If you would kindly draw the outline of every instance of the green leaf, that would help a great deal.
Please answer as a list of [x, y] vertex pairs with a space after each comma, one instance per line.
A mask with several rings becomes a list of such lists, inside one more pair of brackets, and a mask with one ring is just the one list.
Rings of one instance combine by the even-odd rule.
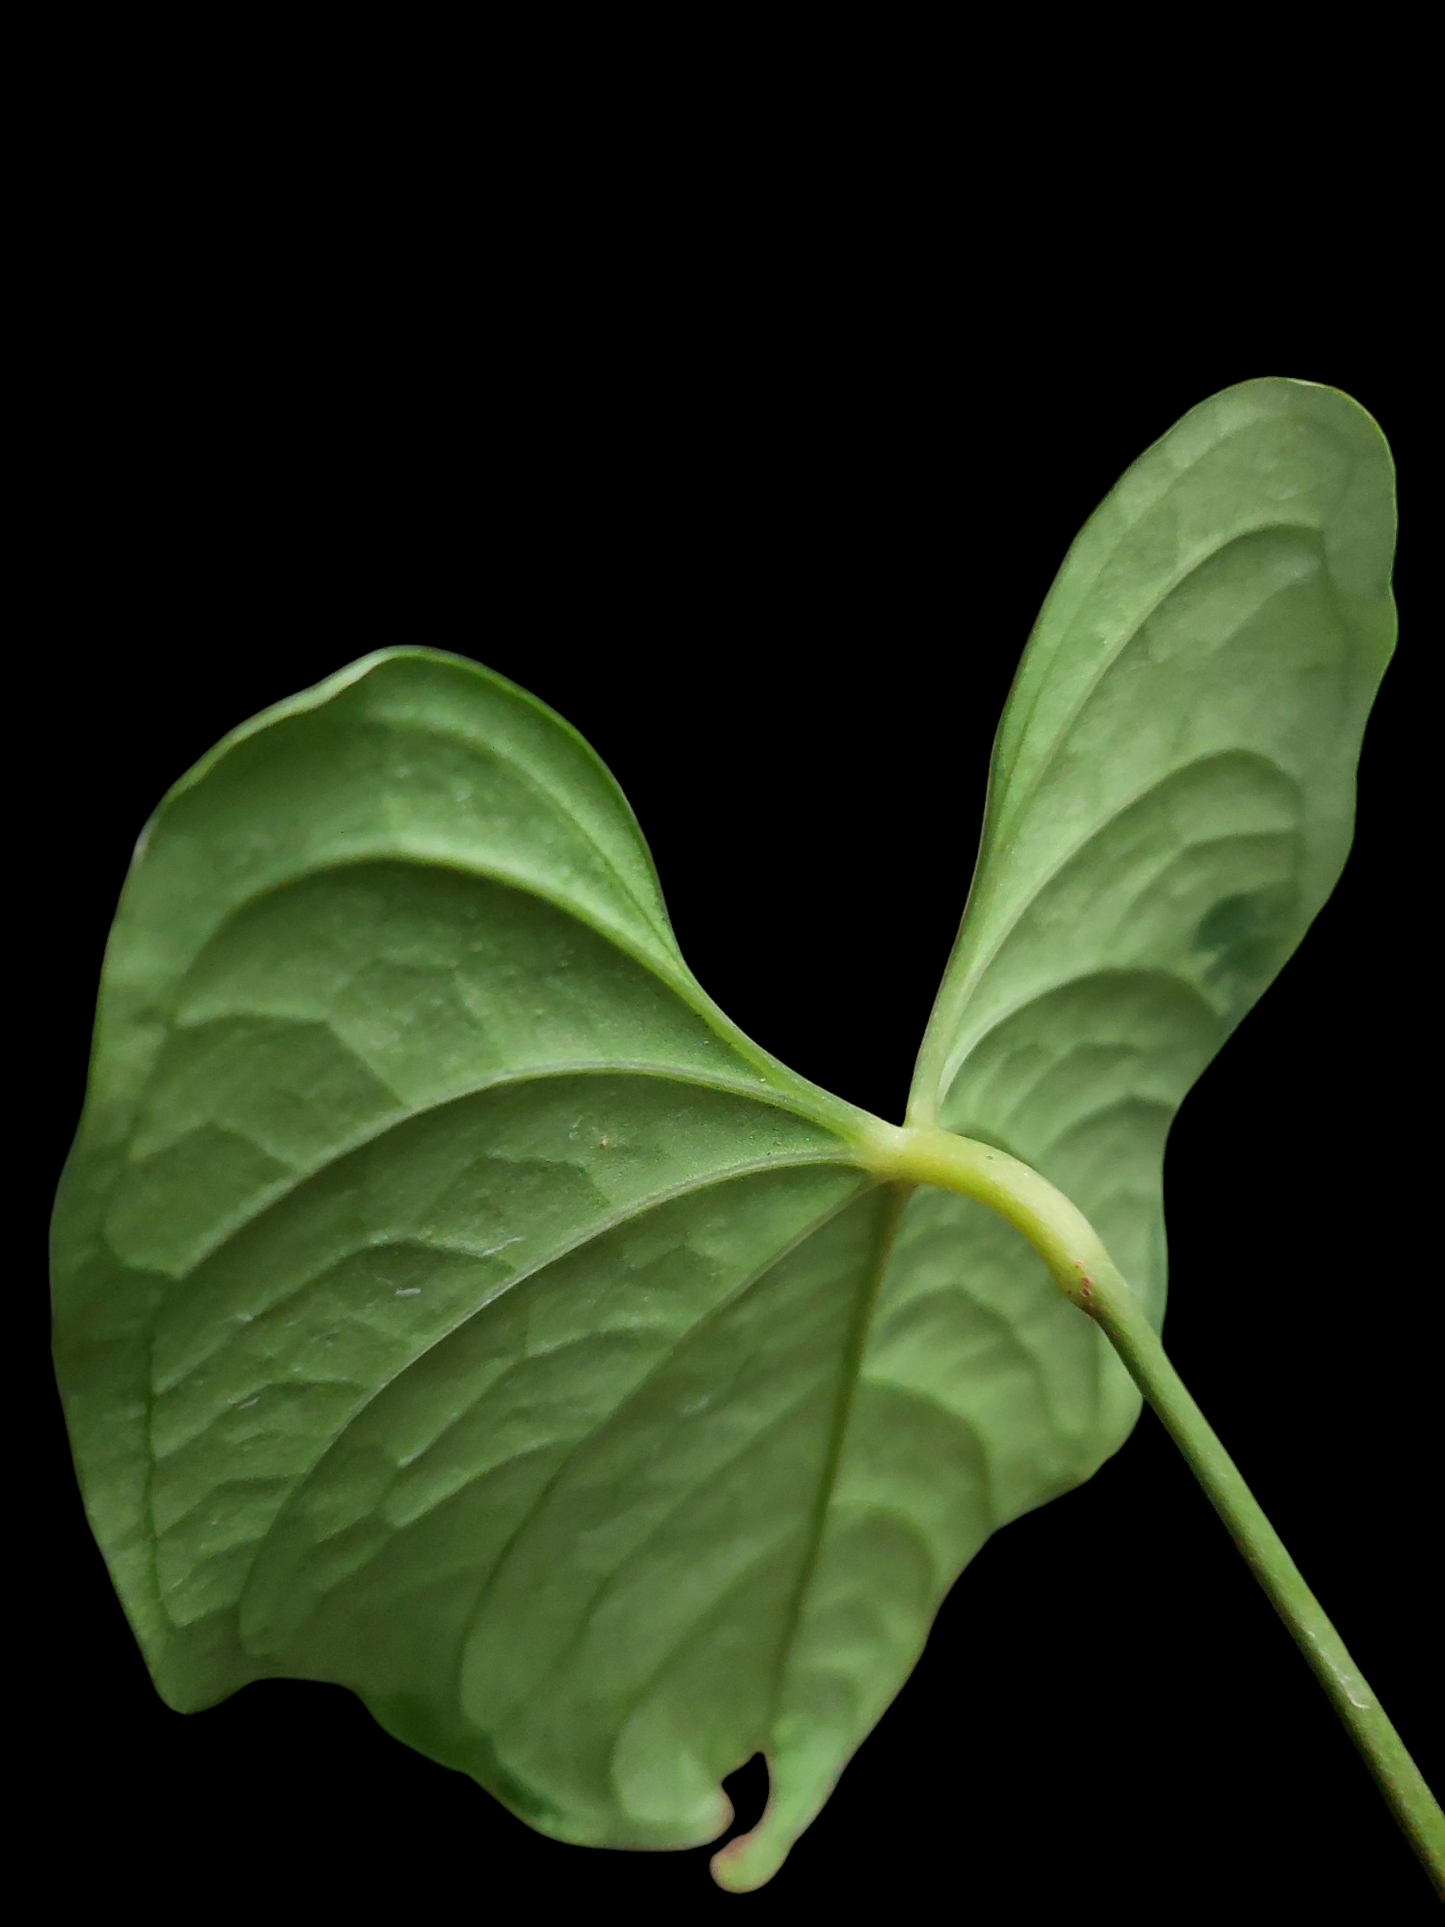
[[[1326, 387], [1272, 379], [1241, 384], [1196, 407], [1128, 471], [1074, 543], [1031, 636], [996, 739], [984, 833], [967, 907], [916, 1070], [908, 1117], [999, 1146], [1042, 1173], [1082, 1210], [1159, 1325], [1166, 1291], [1161, 1168], [1167, 1128], [1183, 1096], [1297, 944], [1338, 878], [1352, 836], [1355, 771], [1366, 718], [1393, 644], [1393, 468], [1379, 429], [1356, 403]], [[981, 1203], [923, 1188], [909, 1199], [871, 1311], [820, 1540], [768, 1750], [775, 1796], [758, 1832], [729, 1849], [743, 1878], [768, 1866], [813, 1815], [916, 1661], [941, 1597], [996, 1527], [1085, 1480], [1123, 1443], [1139, 1414], [1140, 1396], [1099, 1329], [1052, 1289], [1044, 1262]]]
[[[993, 1527], [1084, 1479], [1124, 1438], [1137, 1409], [1130, 1383], [1014, 1230], [967, 1201], [879, 1182], [869, 1170], [873, 1121], [785, 1070], [719, 1013], [681, 961], [639, 831], [609, 775], [570, 728], [511, 684], [456, 657], [402, 650], [370, 657], [232, 734], [168, 795], [140, 843], [106, 956], [87, 1103], [53, 1222], [57, 1367], [87, 1510], [159, 1690], [174, 1707], [201, 1708], [266, 1674], [335, 1680], [354, 1688], [386, 1727], [564, 1840], [663, 1847], [714, 1839], [730, 1817], [720, 1779], [762, 1750], [773, 1790], [761, 1825], [718, 1857], [724, 1884], [752, 1886], [771, 1875], [914, 1664], [941, 1597]], [[1260, 381], [1204, 403], [1132, 469], [1075, 544], [1032, 639], [999, 736], [982, 854], [968, 910], [921, 1057], [911, 1117], [984, 1137], [1033, 1163], [1083, 1207], [1161, 1315], [1160, 1151], [1172, 1109], [1318, 911], [1345, 857], [1360, 732], [1391, 641], [1389, 456], [1368, 417], [1332, 390]]]

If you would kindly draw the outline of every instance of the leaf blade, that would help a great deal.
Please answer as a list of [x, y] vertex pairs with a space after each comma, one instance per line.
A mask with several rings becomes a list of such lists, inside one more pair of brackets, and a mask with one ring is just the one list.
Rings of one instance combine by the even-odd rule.
[[[786, 1071], [717, 1012], [680, 959], [636, 822], [596, 757], [533, 699], [457, 658], [403, 650], [368, 659], [236, 732], [172, 792], [140, 850], [107, 959], [91, 1095], [56, 1214], [57, 1359], [88, 1508], [158, 1684], [175, 1705], [207, 1705], [267, 1671], [344, 1680], [397, 1736], [475, 1777], [535, 1825], [568, 1840], [659, 1846], [706, 1840], [727, 1822], [720, 1778], [762, 1749], [774, 1784], [764, 1822], [717, 1859], [724, 1885], [754, 1886], [774, 1871], [917, 1659], [938, 1601], [993, 1528], [1086, 1477], [1126, 1436], [1134, 1392], [1013, 1232], [966, 1200], [916, 1194], [904, 1206], [857, 1169], [858, 1113]], [[1002, 726], [978, 877], [919, 1068], [924, 1111], [1024, 1156], [1082, 1204], [1130, 1272], [1163, 1304], [1158, 1173], [1167, 1123], [1186, 1085], [1282, 958], [1280, 931], [1215, 923], [1224, 977], [1179, 967], [1181, 924], [1292, 881], [1285, 936], [1329, 882], [1349, 833], [1339, 782], [1312, 817], [1253, 740], [1131, 741], [1132, 790], [1080, 791], [1078, 774], [1139, 708], [1117, 678], [1140, 655], [1164, 675], [1148, 700], [1179, 715], [1180, 673], [1310, 581], [1313, 552], [1241, 531], [1161, 592], [1119, 583], [1118, 545], [1148, 522], [1150, 566], [1163, 566], [1159, 517], [1201, 462], [1168, 456], [1166, 436], [1079, 539], [1047, 604]], [[1341, 593], [1371, 611], [1340, 714], [1361, 727], [1383, 643], [1378, 542]], [[1161, 818], [1208, 831], [1182, 878], [1149, 840]], [[1356, 452], [1374, 525], [1388, 491], [1373, 442]], [[1245, 384], [1287, 423], [1297, 384]]]
[[[1286, 959], [1333, 887], [1350, 842], [1355, 767], [1366, 716], [1393, 642], [1393, 484], [1388, 448], [1364, 410], [1336, 391], [1274, 381], [1244, 384], [1197, 407], [1128, 471], [1072, 546], [1027, 646], [996, 740], [985, 825], [968, 905], [918, 1061], [908, 1118], [996, 1145], [1040, 1171], [1082, 1210], [1159, 1322], [1166, 1283], [1161, 1169], [1168, 1126], [1185, 1093]], [[1040, 1259], [977, 1202], [924, 1190], [909, 1198], [879, 1290], [833, 1509], [774, 1737], [774, 1796], [758, 1827], [719, 1856], [718, 1878], [743, 1889], [768, 1879], [917, 1661], [939, 1602], [995, 1528], [1086, 1480], [1129, 1436], [1140, 1398], [1099, 1331], [1056, 1292]], [[1159, 801], [1182, 849], [1198, 835], [1203, 853], [1171, 871], [1147, 835]], [[1282, 515], [1315, 526], [1317, 542], [1260, 545], [1255, 525]], [[1196, 957], [1188, 939], [1200, 930], [1218, 940]], [[1218, 955], [1237, 966], [1210, 978]]]
[[[968, 907], [919, 1059], [911, 1115], [942, 1119], [966, 1055], [996, 1016], [987, 979], [1037, 894], [1066, 876], [1081, 823], [1096, 828], [1214, 757], [1188, 806], [1208, 806], [1214, 785], [1224, 786], [1221, 817], [1259, 816], [1265, 837], [1285, 828], [1286, 800], [1250, 763], [1271, 765], [1307, 802], [1302, 876], [1278, 931], [1259, 931], [1260, 957], [1236, 956], [1242, 980], [1222, 1013], [1232, 1028], [1277, 971], [1334, 885], [1348, 848], [1353, 815], [1353, 776], [1366, 716], [1393, 645], [1393, 473], [1384, 439], [1363, 409], [1336, 391], [1291, 381], [1246, 382], [1198, 406], [1131, 468], [1073, 544], [1031, 636], [997, 736], [982, 845]], [[1206, 971], [1188, 968], [1186, 908], [1146, 948], [1214, 1006]], [[1090, 932], [1094, 968], [1128, 968], [1135, 962], [1116, 931]]]
[[[474, 665], [428, 652], [386, 652], [237, 730], [172, 791], [143, 838], [109, 945], [88, 1103], [54, 1215], [57, 1360], [87, 1503], [152, 1670], [173, 1704], [204, 1705], [283, 1662], [241, 1639], [235, 1616], [252, 1562], [305, 1458], [351, 1421], [366, 1374], [393, 1383], [407, 1348], [440, 1342], [418, 1319], [458, 1290], [489, 1303], [485, 1259], [516, 1281], [528, 1244], [486, 1199], [517, 1198], [533, 1245], [549, 1212], [594, 1238], [674, 1196], [662, 1166], [697, 1186], [812, 1165], [859, 1189], [835, 1124], [850, 1110], [782, 1070], [723, 1019], [682, 965], [632, 816], [594, 756], [540, 705]], [[560, 744], [563, 809], [550, 814], [533, 733], [527, 782], [512, 781], [521, 752], [490, 754], [519, 712]], [[455, 1162], [470, 1142], [507, 1173], [463, 1197]], [[437, 1250], [450, 1214], [477, 1234], [449, 1281]], [[328, 1348], [332, 1385], [295, 1383], [319, 1348]], [[357, 1246], [346, 1277], [326, 1273], [327, 1240]], [[405, 1323], [389, 1336], [377, 1306]], [[509, 1105], [520, 1141], [497, 1121]], [[488, 1112], [468, 1136], [464, 1112]], [[480, 797], [489, 763], [502, 772]]]

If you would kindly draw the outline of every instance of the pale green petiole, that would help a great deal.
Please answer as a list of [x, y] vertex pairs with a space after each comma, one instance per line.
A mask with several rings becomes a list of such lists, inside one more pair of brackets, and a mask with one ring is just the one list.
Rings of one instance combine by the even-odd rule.
[[877, 1175], [907, 1184], [929, 1184], [984, 1202], [1016, 1227], [1043, 1257], [1064, 1293], [1099, 1324], [1142, 1393], [1173, 1439], [1319, 1680], [1438, 1891], [1445, 1895], [1445, 1813], [1298, 1568], [1169, 1359], [1145, 1314], [1090, 1225], [1073, 1204], [1033, 1169], [993, 1147], [934, 1128], [912, 1129], [873, 1124], [863, 1145], [861, 1161]]

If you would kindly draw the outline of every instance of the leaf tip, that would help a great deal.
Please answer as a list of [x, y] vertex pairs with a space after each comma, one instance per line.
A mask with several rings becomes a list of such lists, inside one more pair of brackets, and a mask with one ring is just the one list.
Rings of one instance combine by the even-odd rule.
[[780, 1851], [774, 1842], [759, 1842], [764, 1830], [761, 1825], [749, 1832], [738, 1836], [713, 1855], [709, 1864], [714, 1881], [722, 1891], [737, 1893], [750, 1892], [764, 1885], [779, 1869], [791, 1843], [783, 1843]]
[[[796, 1840], [800, 1829], [788, 1825], [785, 1816], [779, 1809], [775, 1779], [764, 1812], [754, 1827], [726, 1843], [710, 1860], [710, 1870], [717, 1886], [727, 1892], [741, 1893], [753, 1891], [765, 1885], [778, 1872]], [[770, 1774], [774, 1765], [769, 1758]]]

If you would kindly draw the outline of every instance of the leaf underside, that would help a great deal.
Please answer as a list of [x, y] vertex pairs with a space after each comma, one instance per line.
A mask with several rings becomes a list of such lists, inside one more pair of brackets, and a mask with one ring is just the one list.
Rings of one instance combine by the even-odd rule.
[[[53, 1220], [56, 1363], [88, 1513], [159, 1690], [175, 1708], [202, 1708], [267, 1674], [340, 1681], [401, 1739], [473, 1777], [536, 1827], [571, 1842], [666, 1848], [714, 1839], [731, 1818], [720, 1780], [761, 1750], [773, 1785], [761, 1824], [718, 1856], [718, 1879], [749, 1887], [771, 1875], [914, 1665], [943, 1594], [995, 1527], [1086, 1479], [1127, 1437], [1138, 1401], [1122, 1371], [1013, 1230], [969, 1201], [878, 1185], [859, 1165], [860, 1114], [790, 1073], [727, 1022], [682, 964], [641, 835], [616, 785], [580, 738], [532, 697], [461, 658], [406, 649], [369, 657], [236, 731], [168, 794], [138, 847], [106, 956], [88, 1098]], [[1275, 379], [1240, 385], [1199, 406], [1129, 471], [1073, 546], [1033, 633], [1000, 729], [971, 899], [920, 1058], [909, 1116], [994, 1142], [1042, 1170], [1093, 1222], [1158, 1321], [1165, 1291], [1160, 1169], [1167, 1125], [1187, 1089], [1301, 938], [1346, 858], [1362, 727], [1393, 642], [1391, 464], [1375, 424], [1337, 391]]]

